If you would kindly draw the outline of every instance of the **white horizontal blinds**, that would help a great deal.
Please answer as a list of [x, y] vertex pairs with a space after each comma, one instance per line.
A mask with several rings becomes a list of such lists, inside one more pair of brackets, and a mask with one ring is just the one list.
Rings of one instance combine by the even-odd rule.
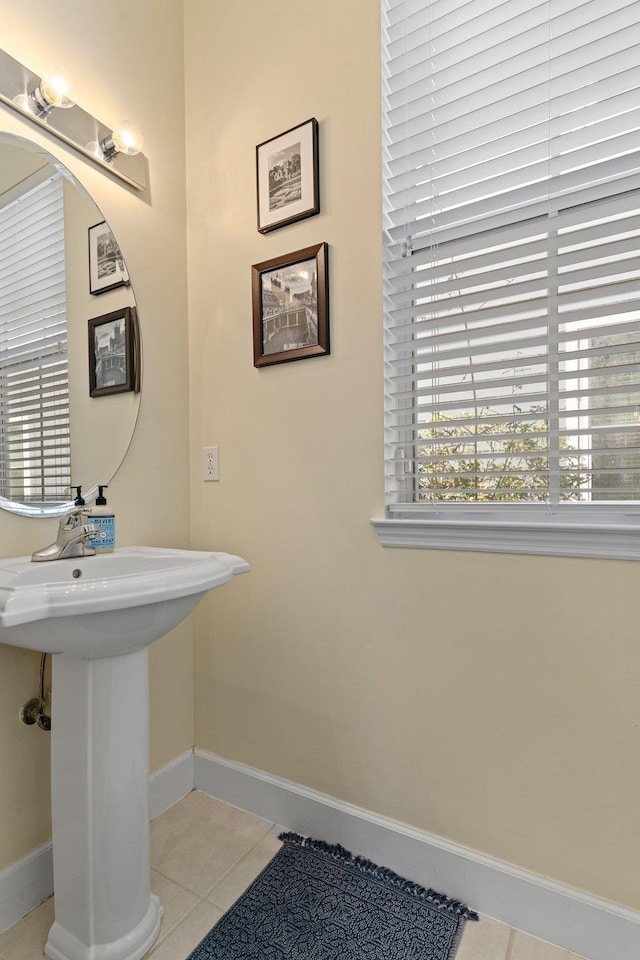
[[640, 2], [636, 0], [467, 0], [386, 0], [386, 254], [385, 277], [387, 334], [388, 484], [392, 503], [431, 501], [565, 502], [640, 499], [640, 172]]
[[63, 186], [60, 175], [33, 184], [25, 180], [23, 192], [3, 205], [0, 196], [0, 448], [0, 496], [29, 503], [48, 503], [67, 499], [70, 479], [69, 411], [65, 277]]

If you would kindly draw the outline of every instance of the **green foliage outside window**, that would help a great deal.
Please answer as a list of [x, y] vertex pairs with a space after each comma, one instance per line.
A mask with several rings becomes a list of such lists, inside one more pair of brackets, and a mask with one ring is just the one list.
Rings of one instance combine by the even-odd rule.
[[[419, 441], [429, 444], [417, 448], [418, 500], [436, 500], [548, 502], [550, 498], [549, 479], [550, 455], [547, 444], [547, 423], [542, 409], [530, 411], [532, 420], [497, 420], [495, 412], [487, 408], [481, 413], [487, 420], [469, 414], [456, 417], [456, 424], [451, 424], [443, 415], [435, 415], [431, 423], [418, 433]], [[560, 462], [560, 501], [580, 501], [591, 480], [582, 455], [566, 438], [560, 438], [558, 455]], [[460, 422], [468, 417], [469, 425]]]

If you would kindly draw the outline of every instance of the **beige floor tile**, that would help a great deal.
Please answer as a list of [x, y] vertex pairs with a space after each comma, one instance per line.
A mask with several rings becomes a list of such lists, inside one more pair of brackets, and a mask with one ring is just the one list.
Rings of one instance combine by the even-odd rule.
[[148, 957], [154, 960], [185, 960], [189, 954], [198, 944], [221, 917], [222, 911], [207, 901], [201, 901], [197, 907], [184, 919], [166, 939], [152, 950]]
[[225, 911], [232, 905], [264, 868], [283, 845], [270, 831], [231, 870], [207, 895], [207, 899]]
[[5, 960], [43, 960], [43, 952], [49, 930], [54, 920], [54, 902], [52, 896], [33, 910], [10, 928], [0, 935], [0, 956]]
[[159, 898], [164, 908], [164, 914], [158, 939], [155, 946], [159, 945], [200, 902], [199, 897], [158, 873], [151, 871], [151, 889]]
[[506, 960], [512, 932], [510, 928], [489, 917], [481, 916], [479, 921], [466, 921], [462, 937], [456, 956], [456, 960]]
[[202, 897], [269, 831], [270, 825], [248, 814], [215, 800], [195, 790], [151, 823], [151, 865], [153, 869]]
[[577, 956], [569, 951], [529, 936], [519, 931], [515, 931], [511, 955], [509, 960], [580, 960]]

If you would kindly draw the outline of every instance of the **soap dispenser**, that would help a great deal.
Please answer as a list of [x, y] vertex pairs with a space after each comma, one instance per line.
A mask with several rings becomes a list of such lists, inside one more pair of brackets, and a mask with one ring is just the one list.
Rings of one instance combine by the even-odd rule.
[[106, 498], [102, 492], [107, 489], [107, 485], [99, 485], [95, 505], [87, 510], [87, 523], [95, 525], [98, 529], [97, 535], [90, 541], [90, 545], [99, 553], [113, 552], [115, 545], [115, 516], [113, 510], [108, 507]]
[[71, 491], [76, 490], [76, 496], [74, 500], [74, 507], [79, 508], [85, 506], [85, 501], [82, 496], [81, 492], [83, 488], [79, 485], [77, 486], [71, 486]]

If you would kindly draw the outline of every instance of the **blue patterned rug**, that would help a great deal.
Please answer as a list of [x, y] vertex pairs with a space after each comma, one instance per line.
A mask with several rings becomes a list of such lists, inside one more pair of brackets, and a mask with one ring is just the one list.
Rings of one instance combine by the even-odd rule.
[[478, 916], [463, 904], [431, 890], [427, 890], [337, 846], [287, 833], [280, 836], [284, 845], [263, 871], [189, 956], [188, 960], [452, 960], [466, 919], [478, 920]]

